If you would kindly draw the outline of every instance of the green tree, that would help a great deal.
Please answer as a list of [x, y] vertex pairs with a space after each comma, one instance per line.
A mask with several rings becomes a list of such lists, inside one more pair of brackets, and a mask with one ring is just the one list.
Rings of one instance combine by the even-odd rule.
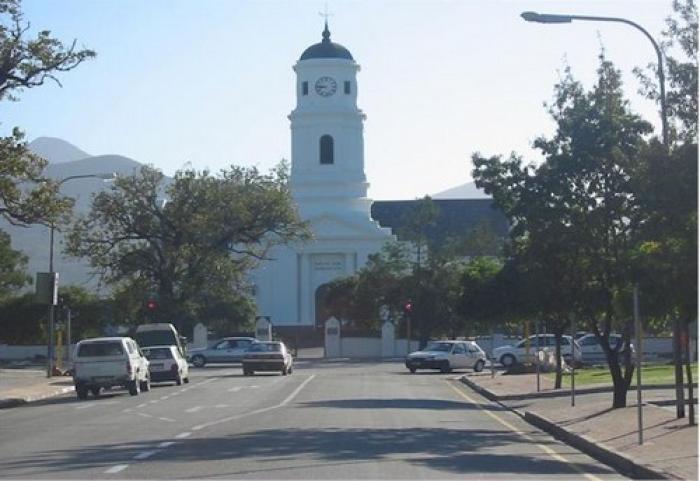
[[561, 335], [571, 312], [584, 321], [595, 334], [606, 354], [614, 384], [613, 407], [624, 407], [633, 369], [628, 354], [624, 360], [625, 369], [623, 374], [617, 351], [610, 348], [609, 335], [614, 325], [620, 325], [627, 346], [629, 342], [631, 317], [615, 308], [623, 304], [614, 301], [630, 286], [629, 253], [633, 244], [637, 204], [632, 180], [640, 154], [645, 145], [643, 136], [651, 131], [651, 126], [631, 111], [623, 95], [619, 73], [601, 53], [597, 84], [588, 93], [572, 76], [568, 68], [561, 82], [555, 86], [555, 100], [548, 110], [558, 128], [551, 139], [540, 137], [534, 143], [546, 160], [541, 166], [523, 166], [522, 159], [515, 155], [504, 161], [500, 157], [484, 158], [475, 154], [473, 175], [478, 186], [492, 195], [512, 224], [511, 239], [515, 261], [530, 278], [528, 285], [541, 290], [535, 299], [536, 311], [555, 324], [555, 333]]
[[[47, 30], [39, 31], [34, 38], [29, 36], [30, 25], [23, 18], [20, 0], [0, 0], [0, 100], [17, 101], [21, 91], [43, 85], [49, 79], [61, 85], [56, 74], [72, 70], [84, 61], [95, 56], [94, 51], [76, 48], [76, 40], [67, 48]], [[13, 224], [25, 226], [36, 223], [48, 223], [68, 213], [72, 204], [71, 200], [58, 198], [58, 186], [44, 175], [46, 161], [30, 152], [20, 129], [15, 126], [11, 135], [0, 138], [0, 217]], [[26, 283], [23, 271], [24, 260], [9, 248], [5, 234], [1, 236], [0, 297], [10, 287], [20, 287]]]
[[300, 221], [293, 205], [287, 183], [286, 168], [282, 165], [267, 174], [261, 174], [254, 168], [231, 167], [214, 176], [207, 171], [184, 170], [177, 172], [169, 185], [163, 187], [163, 173], [149, 167], [143, 167], [137, 175], [117, 179], [110, 190], [99, 194], [94, 198], [90, 214], [75, 223], [69, 235], [68, 252], [88, 259], [106, 282], [113, 285], [134, 304], [134, 293], [141, 292], [144, 302], [149, 295], [156, 298], [159, 306], [152, 315], [156, 321], [174, 321], [182, 331], [188, 332], [194, 322], [211, 307], [212, 299], [232, 301], [248, 295], [250, 290], [245, 275], [261, 260], [266, 259], [271, 248], [280, 244], [308, 239], [306, 224]]
[[25, 271], [27, 261], [27, 257], [20, 252], [12, 249], [10, 236], [7, 233], [0, 231], [0, 302], [8, 297], [12, 291], [23, 287], [31, 281]]
[[[665, 61], [667, 113], [676, 133], [673, 138], [679, 142], [697, 143], [698, 127], [698, 16], [695, 0], [673, 0], [673, 14], [666, 19], [667, 28], [662, 34], [661, 48], [664, 52]], [[660, 103], [660, 93], [658, 85], [657, 67], [654, 63], [645, 70], [638, 68], [634, 70], [642, 82], [642, 94]]]

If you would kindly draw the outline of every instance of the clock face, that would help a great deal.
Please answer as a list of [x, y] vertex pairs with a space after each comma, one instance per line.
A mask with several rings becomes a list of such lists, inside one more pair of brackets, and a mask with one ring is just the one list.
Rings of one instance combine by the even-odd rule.
[[315, 84], [315, 89], [316, 93], [324, 97], [328, 97], [333, 95], [336, 91], [337, 87], [337, 83], [334, 79], [330, 77], [325, 76], [318, 79]]

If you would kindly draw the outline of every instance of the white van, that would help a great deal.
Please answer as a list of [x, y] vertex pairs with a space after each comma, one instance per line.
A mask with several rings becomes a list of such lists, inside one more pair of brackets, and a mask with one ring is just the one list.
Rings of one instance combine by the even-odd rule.
[[180, 336], [174, 325], [170, 323], [151, 323], [137, 326], [134, 336], [134, 338], [142, 348], [156, 346], [166, 346], [171, 345], [177, 347], [183, 357], [187, 358], [186, 347], [186, 338]]
[[142, 354], [136, 342], [128, 337], [105, 337], [82, 340], [75, 347], [74, 360], [73, 379], [78, 399], [86, 399], [89, 390], [95, 396], [99, 396], [101, 389], [121, 386], [129, 390], [130, 395], [138, 395], [140, 391], [150, 391], [150, 383], [149, 362]]

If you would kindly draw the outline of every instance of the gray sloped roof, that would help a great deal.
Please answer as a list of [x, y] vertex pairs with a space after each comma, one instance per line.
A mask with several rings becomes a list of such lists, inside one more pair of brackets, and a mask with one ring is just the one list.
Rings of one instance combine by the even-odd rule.
[[[486, 225], [490, 227], [496, 235], [503, 237], [507, 236], [509, 227], [506, 217], [494, 204], [493, 199], [431, 199], [438, 208], [439, 212], [435, 225], [426, 226], [426, 234], [430, 240], [439, 243], [451, 237], [459, 237], [466, 236], [477, 227]], [[412, 210], [416, 208], [420, 200], [401, 200], [397, 201], [375, 201], [371, 208], [371, 216], [383, 227], [388, 227], [401, 238], [401, 229], [407, 217]]]

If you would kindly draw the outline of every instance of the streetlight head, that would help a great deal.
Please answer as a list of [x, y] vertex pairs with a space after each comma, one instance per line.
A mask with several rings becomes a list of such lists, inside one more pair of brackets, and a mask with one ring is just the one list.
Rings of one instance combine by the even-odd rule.
[[528, 11], [521, 14], [521, 17], [525, 20], [529, 22], [546, 23], [572, 23], [572, 17], [567, 15], [549, 14], [542, 14], [535, 12]]

